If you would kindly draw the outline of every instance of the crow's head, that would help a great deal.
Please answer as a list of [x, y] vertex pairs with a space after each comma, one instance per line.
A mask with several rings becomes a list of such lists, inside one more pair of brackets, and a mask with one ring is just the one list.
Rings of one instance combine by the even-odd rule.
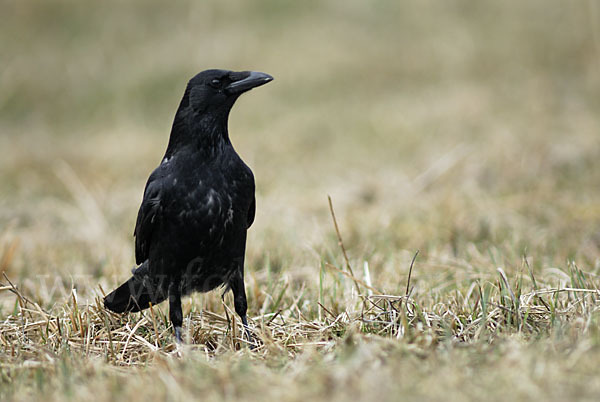
[[214, 69], [204, 71], [198, 74], [189, 81], [184, 97], [182, 100], [182, 106], [190, 106], [195, 113], [208, 113], [223, 112], [228, 113], [237, 98], [243, 93], [251, 89], [265, 84], [273, 80], [272, 76], [261, 72], [245, 71], [238, 72]]

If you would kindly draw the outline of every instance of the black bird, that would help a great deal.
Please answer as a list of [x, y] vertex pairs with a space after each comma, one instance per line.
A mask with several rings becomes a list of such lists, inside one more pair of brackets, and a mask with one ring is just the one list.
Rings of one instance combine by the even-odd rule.
[[228, 118], [231, 108], [242, 93], [272, 81], [273, 77], [265, 73], [246, 71], [206, 70], [193, 77], [188, 84], [175, 116], [166, 152], [161, 163], [152, 173], [147, 181], [134, 232], [136, 262], [139, 266], [135, 268], [131, 278], [104, 298], [105, 308], [118, 313], [140, 311], [169, 298], [169, 317], [174, 329], [176, 340], [181, 343], [181, 328], [183, 319], [181, 297], [194, 291], [207, 292], [222, 285], [233, 291], [235, 311], [242, 319], [246, 334], [250, 340], [246, 315], [247, 303], [244, 285], [244, 260], [247, 230], [252, 225], [255, 215], [255, 187], [253, 173], [237, 154], [230, 141], [228, 131]]

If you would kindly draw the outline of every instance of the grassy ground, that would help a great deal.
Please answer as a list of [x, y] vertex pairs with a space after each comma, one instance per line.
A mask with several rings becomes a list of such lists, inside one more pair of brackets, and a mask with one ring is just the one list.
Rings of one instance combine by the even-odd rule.
[[[482, 400], [595, 400], [600, 390], [600, 187], [600, 5], [595, 1], [468, 2], [322, 1], [263, 1], [251, 2], [132, 2], [2, 1], [0, 98], [0, 270], [6, 274], [0, 280], [0, 400], [114, 399], [118, 395], [134, 400], [203, 398], [207, 400]], [[230, 296], [223, 305], [217, 292], [186, 298], [184, 308], [188, 345], [176, 350], [166, 318], [167, 306], [128, 316], [110, 315], [98, 302], [100, 296], [127, 277], [134, 262], [131, 233], [146, 177], [162, 157], [176, 106], [189, 76], [211, 67], [264, 70], [277, 80], [241, 98], [231, 115], [230, 131], [235, 147], [256, 173], [258, 211], [248, 241], [246, 277], [252, 326], [262, 345], [253, 351], [243, 345]], [[331, 195], [348, 262], [343, 257], [326, 196]]]

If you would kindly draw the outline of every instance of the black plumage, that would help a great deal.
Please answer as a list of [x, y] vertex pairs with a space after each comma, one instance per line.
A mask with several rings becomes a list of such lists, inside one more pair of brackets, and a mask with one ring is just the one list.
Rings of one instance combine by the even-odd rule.
[[255, 214], [255, 186], [252, 172], [235, 151], [230, 141], [228, 131], [228, 117], [233, 104], [242, 93], [271, 81], [273, 77], [263, 73], [244, 71], [208, 70], [200, 73], [190, 80], [175, 116], [166, 152], [160, 164], [149, 177], [135, 227], [135, 254], [138, 267], [131, 278], [105, 297], [104, 302], [106, 308], [118, 313], [140, 311], [169, 298], [169, 316], [174, 328], [176, 339], [181, 342], [182, 311], [180, 297], [195, 291], [205, 292], [223, 285], [233, 291], [235, 310], [240, 316], [248, 334], [246, 314], [247, 304], [244, 286], [244, 259], [247, 229], [252, 225]]

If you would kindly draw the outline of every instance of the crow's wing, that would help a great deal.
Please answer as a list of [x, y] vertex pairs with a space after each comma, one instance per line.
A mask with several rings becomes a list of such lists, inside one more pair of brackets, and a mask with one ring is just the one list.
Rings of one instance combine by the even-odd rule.
[[153, 173], [147, 182], [142, 203], [139, 210], [134, 231], [135, 241], [135, 246], [136, 264], [142, 264], [149, 256], [149, 249], [156, 221], [161, 205], [160, 182]]

